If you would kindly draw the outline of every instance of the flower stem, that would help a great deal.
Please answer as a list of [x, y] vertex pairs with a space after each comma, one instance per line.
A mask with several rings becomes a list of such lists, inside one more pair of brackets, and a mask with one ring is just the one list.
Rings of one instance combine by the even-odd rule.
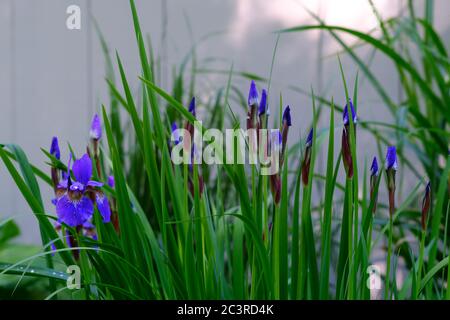
[[390, 296], [387, 296], [391, 293], [389, 292], [390, 282], [390, 272], [391, 256], [393, 237], [392, 235], [393, 231], [393, 215], [390, 215], [389, 222], [389, 240], [388, 245], [387, 260], [386, 267], [385, 288], [385, 295], [384, 293], [385, 300], [390, 300]]
[[422, 230], [421, 237], [418, 265], [417, 280], [415, 296], [414, 298], [417, 299], [419, 295], [420, 291], [421, 277], [423, 265], [424, 252], [424, 248], [426, 231], [424, 230]]

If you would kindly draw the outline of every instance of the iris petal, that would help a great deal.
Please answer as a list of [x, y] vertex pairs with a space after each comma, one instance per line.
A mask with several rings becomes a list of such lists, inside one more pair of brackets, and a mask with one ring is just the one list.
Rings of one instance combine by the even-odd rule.
[[81, 225], [92, 216], [94, 210], [93, 205], [90, 199], [86, 197], [82, 197], [80, 200], [76, 201], [71, 200], [68, 195], [65, 195], [59, 199], [56, 205], [56, 212], [60, 221], [68, 225], [68, 226], [75, 227]]
[[283, 122], [284, 122], [288, 125], [286, 126], [291, 126], [291, 117], [289, 104], [285, 109], [283, 113]]
[[102, 133], [101, 122], [99, 117], [98, 114], [95, 114], [92, 120], [92, 122], [90, 130], [90, 135], [91, 139], [98, 140], [102, 137]]
[[52, 138], [52, 141], [50, 149], [50, 154], [54, 156], [55, 158], [59, 160], [60, 158], [60, 151], [58, 142], [58, 138], [56, 136]]
[[102, 187], [103, 185], [103, 183], [93, 180], [91, 180], [85, 185], [93, 187]]
[[250, 106], [254, 105], [258, 105], [259, 101], [259, 97], [258, 90], [257, 90], [255, 82], [252, 80], [249, 91], [248, 100], [248, 105]]
[[82, 157], [74, 162], [72, 169], [77, 182], [79, 182], [85, 185], [88, 183], [92, 175], [92, 163], [90, 158], [88, 154], [84, 154]]
[[97, 193], [96, 194], [96, 199], [97, 207], [99, 211], [102, 216], [104, 224], [110, 222], [111, 212], [108, 199], [107, 198], [105, 195], [99, 192]]

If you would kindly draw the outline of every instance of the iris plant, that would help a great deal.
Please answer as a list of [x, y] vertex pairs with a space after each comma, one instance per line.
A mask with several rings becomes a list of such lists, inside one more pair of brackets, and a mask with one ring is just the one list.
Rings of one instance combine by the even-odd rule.
[[341, 151], [342, 153], [342, 157], [347, 176], [350, 180], [353, 176], [353, 161], [351, 152], [350, 135], [349, 109], [349, 105], [351, 111], [353, 124], [356, 131], [357, 116], [353, 105], [350, 98], [348, 104], [345, 105], [343, 113], [343, 122], [344, 126], [342, 136], [342, 147]]

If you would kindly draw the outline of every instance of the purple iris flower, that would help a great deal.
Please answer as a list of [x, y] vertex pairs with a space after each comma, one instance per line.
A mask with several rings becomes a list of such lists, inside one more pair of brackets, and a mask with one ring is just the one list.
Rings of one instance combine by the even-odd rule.
[[288, 125], [286, 126], [291, 126], [291, 117], [289, 104], [285, 109], [283, 113], [283, 123], [285, 123]]
[[[348, 105], [346, 104], [344, 108], [343, 115], [343, 121], [345, 126], [347, 126], [349, 124], [349, 120]], [[351, 99], [349, 99], [349, 103], [351, 110], [353, 121], [354, 124], [356, 124], [357, 120], [357, 116], [353, 105], [351, 101]]]
[[[58, 197], [56, 204], [56, 212], [60, 221], [72, 227], [82, 226], [86, 221], [92, 217], [94, 210], [94, 204], [91, 196], [92, 192], [95, 194], [95, 200], [97, 203], [97, 207], [103, 218], [104, 222], [108, 222], [110, 215], [109, 203], [106, 198], [103, 198], [102, 193], [95, 190], [94, 187], [100, 187], [104, 184], [91, 180], [92, 172], [92, 161], [86, 153], [83, 157], [75, 161], [73, 165], [72, 171], [75, 178], [74, 182], [69, 175], [67, 180], [60, 183], [59, 189], [65, 189], [60, 197]], [[68, 168], [70, 171], [70, 162]]]
[[265, 89], [263, 89], [261, 94], [261, 98], [259, 106], [259, 116], [260, 116], [266, 113], [267, 105], [267, 93]]
[[308, 135], [306, 142], [306, 147], [311, 147], [313, 138], [313, 128], [311, 128]]
[[372, 164], [370, 169], [371, 173], [372, 178], [374, 176], [378, 176], [379, 170], [378, 164], [376, 156], [373, 159]]
[[259, 96], [257, 88], [255, 82], [252, 80], [249, 91], [248, 100], [248, 106], [258, 105], [259, 101]]
[[98, 114], [95, 114], [92, 120], [90, 131], [90, 138], [93, 140], [97, 141], [101, 139], [102, 135], [102, 131], [100, 118], [99, 118]]
[[386, 164], [385, 162], [386, 170], [394, 169], [392, 170], [396, 171], [398, 167], [397, 163], [396, 148], [395, 146], [389, 146], [387, 150], [386, 159]]
[[59, 147], [58, 138], [56, 136], [52, 138], [52, 140], [50, 150], [50, 154], [54, 156], [55, 158], [59, 160], [60, 158], [60, 151]]

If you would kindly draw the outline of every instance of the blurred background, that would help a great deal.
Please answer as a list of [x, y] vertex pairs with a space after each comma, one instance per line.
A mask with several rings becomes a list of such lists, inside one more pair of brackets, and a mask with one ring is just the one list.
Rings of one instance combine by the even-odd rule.
[[[33, 164], [46, 170], [45, 158], [40, 149], [49, 147], [52, 136], [58, 136], [62, 147], [62, 160], [68, 157], [67, 141], [79, 152], [83, 152], [88, 138], [88, 129], [93, 113], [98, 112], [102, 103], [110, 101], [105, 80], [105, 58], [95, 26], [97, 24], [110, 48], [119, 52], [131, 84], [136, 91], [138, 87], [139, 63], [129, 4], [127, 0], [0, 0], [0, 143], [16, 143], [22, 146]], [[308, 11], [314, 12], [329, 24], [354, 28], [368, 32], [378, 25], [368, 1], [362, 0], [148, 0], [137, 0], [136, 3], [144, 32], [150, 37], [161, 64], [161, 86], [171, 92], [172, 75], [195, 44], [197, 59], [195, 69], [197, 76], [196, 96], [202, 101], [227, 82], [227, 73], [232, 64], [235, 71], [245, 71], [264, 77], [269, 77], [274, 49], [277, 41], [276, 30], [299, 25], [316, 23]], [[305, 33], [285, 34], [280, 37], [274, 62], [269, 103], [277, 108], [280, 92], [284, 103], [291, 106], [295, 134], [291, 134], [289, 143], [295, 143], [309, 128], [311, 121], [311, 99], [297, 90], [292, 90], [292, 86], [308, 91], [312, 87], [316, 93], [342, 104], [345, 98], [336, 55], [341, 48], [327, 32], [310, 31]], [[13, 215], [21, 230], [20, 243], [40, 243], [39, 231], [36, 221], [3, 165], [0, 163], [0, 220]], [[403, 96], [396, 70], [391, 62], [367, 48], [361, 47], [357, 51], [364, 60], [371, 59], [372, 70], [390, 95], [399, 102]], [[358, 118], [389, 121], [389, 113], [368, 81], [361, 77], [359, 84]], [[450, 42], [450, 1], [435, 1], [435, 26], [447, 46]], [[373, 0], [383, 18], [402, 15], [406, 5], [404, 0]], [[66, 29], [67, 8], [70, 4], [81, 7], [81, 30]], [[376, 149], [373, 137], [362, 132], [359, 138], [362, 160], [371, 158]], [[345, 53], [340, 53], [348, 83], [352, 87], [358, 70], [355, 64]], [[250, 80], [234, 77], [233, 83], [246, 93]], [[55, 211], [51, 205], [52, 191], [42, 187], [43, 197], [48, 200], [48, 213]], [[413, 1], [418, 15], [422, 15], [423, 1]], [[343, 35], [343, 39], [352, 44], [352, 37]], [[417, 178], [405, 176], [406, 187], [409, 179]], [[231, 105], [233, 110], [239, 110], [239, 106]], [[319, 161], [318, 166], [324, 166], [324, 161]]]

